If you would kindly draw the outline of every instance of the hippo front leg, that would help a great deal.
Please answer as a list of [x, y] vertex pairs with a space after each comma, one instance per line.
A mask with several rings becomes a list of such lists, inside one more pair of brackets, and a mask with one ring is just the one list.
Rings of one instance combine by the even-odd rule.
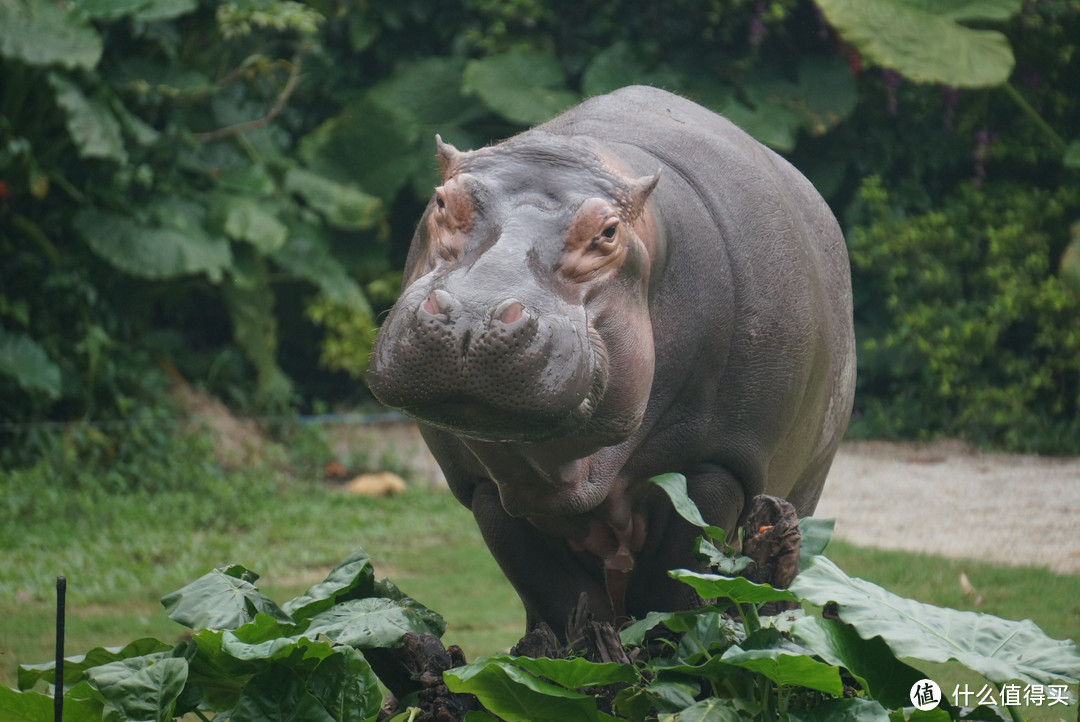
[[[696, 539], [704, 535], [702, 530], [686, 521], [676, 512], [662, 492], [654, 503], [659, 511], [651, 516], [647, 544], [637, 556], [634, 574], [630, 578], [627, 591], [627, 611], [632, 617], [641, 618], [650, 611], [675, 611], [700, 606], [703, 602], [691, 587], [670, 577], [667, 572], [674, 569], [700, 567], [693, 555]], [[688, 493], [707, 522], [732, 534], [740, 522], [747, 496], [742, 483], [726, 468], [713, 464], [703, 464], [685, 471]]]
[[527, 614], [527, 630], [531, 630], [542, 621], [547, 621], [561, 638], [565, 632], [564, 625], [583, 591], [587, 594], [590, 608], [597, 620], [613, 622], [614, 612], [605, 586], [602, 561], [572, 551], [566, 539], [543, 533], [526, 520], [510, 516], [503, 508], [497, 491], [492, 484], [480, 484], [472, 497], [471, 508], [486, 543], [501, 568], [521, 598]]

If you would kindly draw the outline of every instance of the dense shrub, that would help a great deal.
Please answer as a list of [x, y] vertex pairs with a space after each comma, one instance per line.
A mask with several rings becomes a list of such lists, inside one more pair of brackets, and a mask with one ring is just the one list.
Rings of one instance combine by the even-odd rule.
[[1069, 185], [1054, 191], [1003, 183], [982, 191], [968, 184], [936, 210], [908, 217], [899, 216], [879, 181], [871, 178], [860, 192], [870, 222], [849, 234], [860, 318], [860, 370], [857, 431], [864, 435], [921, 438], [949, 434], [1009, 449], [1080, 453], [1080, 299], [1057, 275], [1051, 260], [1060, 257], [1070, 221], [1080, 213], [1080, 188]]
[[[161, 393], [163, 360], [235, 406], [261, 413], [365, 399], [362, 376], [379, 312], [390, 304], [416, 219], [437, 180], [432, 147], [435, 132], [462, 148], [478, 147], [544, 120], [582, 98], [636, 82], [677, 91], [731, 118], [761, 141], [790, 157], [821, 190], [849, 231], [870, 220], [850, 212], [863, 178], [879, 176], [892, 207], [912, 216], [937, 212], [972, 181], [996, 198], [1014, 181], [1036, 189], [1076, 188], [1080, 163], [1080, 8], [1074, 0], [970, 2], [954, 13], [892, 0], [864, 3], [800, 0], [679, 0], [653, 5], [627, 0], [582, 3], [570, 0], [311, 0], [24, 2], [0, 0], [0, 398], [0, 459], [16, 462], [35, 423], [123, 418]], [[917, 423], [867, 426], [888, 433], [965, 433], [960, 413], [920, 400], [930, 415]], [[865, 411], [893, 392], [916, 393], [898, 377], [887, 382], [872, 358], [864, 367]], [[1070, 206], [1055, 227], [1046, 227], [1049, 269], [1058, 266]], [[1049, 392], [1009, 402], [1054, 419], [1070, 411], [1035, 407], [1050, 400]], [[857, 321], [877, 333], [888, 314], [862, 303]], [[901, 14], [887, 29], [868, 22], [868, 15], [891, 8]], [[858, 292], [880, 296], [876, 276], [863, 274]], [[1019, 439], [1028, 427], [1014, 427], [1013, 447], [1053, 448]], [[1001, 435], [972, 430], [969, 436], [1001, 441]]]

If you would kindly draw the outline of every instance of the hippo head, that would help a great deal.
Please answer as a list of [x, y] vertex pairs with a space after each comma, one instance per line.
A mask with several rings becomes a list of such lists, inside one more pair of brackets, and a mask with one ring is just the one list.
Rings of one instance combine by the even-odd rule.
[[657, 239], [647, 201], [660, 176], [630, 178], [583, 140], [533, 132], [478, 151], [462, 152], [436, 138], [444, 178], [428, 205], [412, 241], [401, 295], [378, 332], [367, 379], [377, 399], [433, 427], [473, 440], [531, 442], [568, 437], [600, 447], [624, 440], [640, 424], [651, 389], [654, 359], [648, 305], [650, 271], [656, 255]]

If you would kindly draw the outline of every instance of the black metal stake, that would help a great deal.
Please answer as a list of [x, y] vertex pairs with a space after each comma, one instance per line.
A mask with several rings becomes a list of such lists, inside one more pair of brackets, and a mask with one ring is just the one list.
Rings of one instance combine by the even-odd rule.
[[58, 576], [56, 582], [57, 597], [56, 620], [56, 640], [54, 694], [54, 722], [62, 722], [63, 714], [63, 699], [64, 695], [63, 680], [65, 617], [66, 577]]

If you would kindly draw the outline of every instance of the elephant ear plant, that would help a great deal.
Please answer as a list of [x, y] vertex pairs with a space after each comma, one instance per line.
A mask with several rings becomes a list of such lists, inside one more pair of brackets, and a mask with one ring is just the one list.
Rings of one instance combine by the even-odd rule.
[[[1080, 679], [1080, 650], [1073, 642], [1052, 640], [1030, 621], [1014, 622], [983, 614], [942, 608], [899, 597], [871, 583], [848, 576], [823, 554], [833, 527], [831, 520], [801, 519], [800, 571], [787, 590], [743, 578], [749, 560], [728, 547], [722, 530], [706, 525], [686, 493], [685, 479], [672, 473], [652, 480], [670, 495], [678, 512], [703, 530], [698, 550], [711, 571], [672, 570], [671, 575], [716, 602], [691, 611], [652, 613], [620, 630], [622, 652], [616, 661], [599, 661], [572, 652], [559, 659], [500, 655], [444, 670], [441, 680], [417, 674], [419, 684], [469, 701], [457, 706], [466, 722], [596, 720], [687, 722], [692, 720], [871, 721], [1021, 720], [1019, 687], [1039, 688], [1063, 718], [1077, 714], [1076, 685]], [[256, 575], [239, 565], [215, 570], [162, 600], [171, 618], [192, 629], [189, 639], [174, 646], [149, 638], [63, 660], [64, 720], [168, 720], [187, 714], [201, 720], [317, 720], [366, 722], [377, 718], [384, 703], [375, 668], [380, 654], [419, 636], [433, 640], [444, 631], [443, 619], [384, 580], [375, 580], [368, 555], [357, 549], [305, 594], [279, 606], [255, 588]], [[17, 691], [0, 685], [0, 719], [52, 720], [54, 693], [32, 689], [56, 681], [56, 666], [51, 664], [20, 666]], [[925, 678], [919, 663], [958, 662], [987, 680], [982, 692], [975, 696], [945, 687], [934, 709], [916, 709], [911, 698]], [[433, 718], [432, 695], [422, 692], [398, 701], [394, 722]], [[772, 615], [758, 612], [777, 602], [809, 605]]]

